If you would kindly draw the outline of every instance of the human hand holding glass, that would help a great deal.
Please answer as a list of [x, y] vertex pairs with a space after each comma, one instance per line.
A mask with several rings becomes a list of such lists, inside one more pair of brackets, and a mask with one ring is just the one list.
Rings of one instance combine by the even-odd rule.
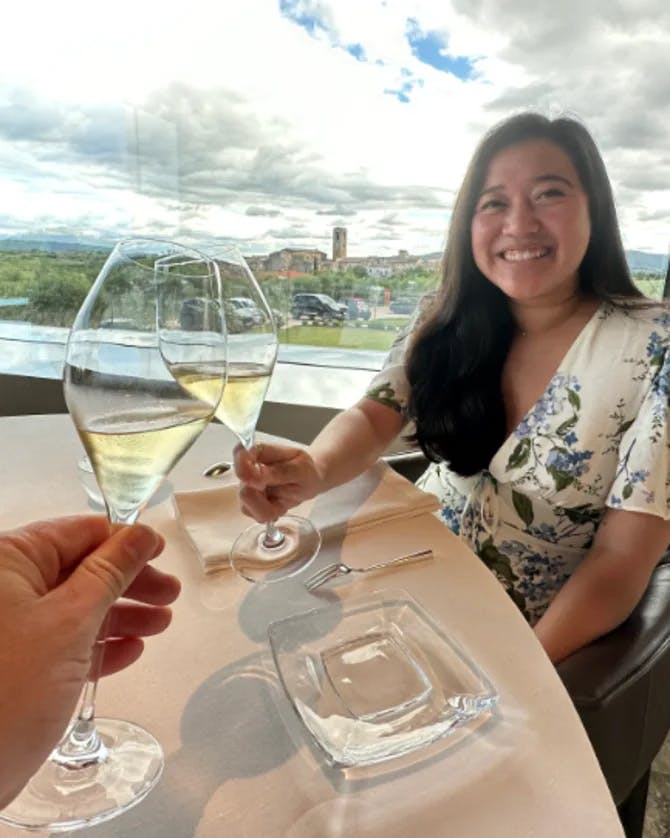
[[[228, 377], [222, 400], [216, 411], [216, 417], [236, 434], [243, 446], [249, 451], [253, 448], [255, 430], [277, 357], [278, 339], [276, 322], [259, 285], [241, 254], [234, 246], [222, 246], [218, 248], [207, 247], [206, 254], [216, 261], [219, 270], [228, 330]], [[317, 555], [321, 542], [320, 535], [308, 519], [294, 515], [285, 515], [264, 525], [254, 524], [241, 533], [232, 546], [230, 558], [233, 568], [248, 581], [277, 581], [298, 572]]]
[[[111, 524], [133, 524], [165, 476], [205, 428], [221, 399], [224, 387], [226, 338], [217, 265], [196, 251], [170, 242], [137, 238], [119, 243], [107, 260], [76, 317], [68, 343], [64, 376], [64, 390], [68, 408], [91, 462], [102, 493]], [[141, 800], [159, 780], [163, 765], [162, 748], [149, 732], [128, 722], [94, 717], [95, 693], [105, 644], [97, 643], [77, 714], [61, 742], [16, 800], [2, 813], [2, 820], [16, 826], [66, 831], [108, 820]], [[185, 317], [186, 301], [200, 300], [200, 317]], [[195, 394], [192, 382], [202, 385]], [[108, 636], [104, 625], [100, 637]]]

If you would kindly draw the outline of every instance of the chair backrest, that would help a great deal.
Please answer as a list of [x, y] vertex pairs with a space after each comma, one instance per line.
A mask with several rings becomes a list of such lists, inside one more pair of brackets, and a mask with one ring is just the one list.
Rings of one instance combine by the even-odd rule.
[[670, 731], [670, 564], [662, 563], [655, 569], [643, 598], [629, 618], [615, 630], [593, 642], [558, 665], [557, 670], [573, 700], [591, 741], [616, 804], [621, 807], [649, 771], [652, 762]]

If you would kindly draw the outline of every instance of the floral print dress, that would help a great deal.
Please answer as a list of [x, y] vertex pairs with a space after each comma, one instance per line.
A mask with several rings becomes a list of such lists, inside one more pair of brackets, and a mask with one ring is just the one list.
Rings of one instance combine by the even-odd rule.
[[[431, 464], [416, 484], [440, 498], [442, 520], [465, 541], [498, 578], [531, 624], [536, 622], [587, 552], [607, 507], [636, 511], [670, 518], [668, 407], [670, 391], [670, 315], [659, 306], [635, 307], [602, 303], [569, 349], [545, 391], [493, 457], [487, 469], [469, 478], [453, 473], [444, 463]], [[409, 330], [393, 347], [384, 366], [371, 383], [367, 396], [404, 412], [409, 388], [404, 371], [404, 356]]]

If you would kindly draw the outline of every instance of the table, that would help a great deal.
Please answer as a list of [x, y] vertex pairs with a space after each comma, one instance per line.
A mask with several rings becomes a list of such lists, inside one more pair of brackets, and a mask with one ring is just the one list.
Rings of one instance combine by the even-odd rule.
[[[168, 543], [159, 565], [181, 577], [183, 588], [169, 631], [149, 641], [140, 663], [100, 683], [98, 713], [139, 721], [159, 739], [166, 753], [166, 770], [157, 788], [138, 806], [117, 819], [90, 829], [93, 838], [136, 836], [143, 838], [212, 838], [216, 836], [287, 836], [293, 838], [340, 836], [507, 838], [623, 835], [609, 792], [581, 724], [559, 679], [525, 621], [483, 564], [431, 514], [349, 535], [323, 547], [329, 558], [371, 563], [386, 554], [390, 543], [396, 553], [427, 542], [435, 551], [435, 560], [388, 573], [382, 584], [405, 589], [433, 614], [487, 672], [500, 691], [500, 706], [494, 717], [460, 745], [443, 749], [398, 771], [391, 763], [358, 777], [329, 767], [310, 744], [296, 717], [286, 711], [286, 702], [268, 654], [266, 630], [270, 621], [312, 608], [318, 603], [297, 577], [266, 587], [254, 587], [226, 571], [212, 578], [204, 577], [189, 540], [176, 519], [170, 497], [163, 491], [163, 499], [146, 510], [142, 519], [162, 532]], [[0, 528], [5, 529], [32, 519], [88, 511], [75, 468], [81, 448], [68, 416], [9, 417], [0, 420], [3, 479], [0, 488]], [[231, 435], [221, 426], [211, 426], [174, 470], [169, 481], [179, 489], [204, 487], [201, 469], [230, 449]], [[363, 594], [380, 586], [380, 577], [353, 582]], [[19, 834], [8, 827], [0, 827], [1, 838]]]

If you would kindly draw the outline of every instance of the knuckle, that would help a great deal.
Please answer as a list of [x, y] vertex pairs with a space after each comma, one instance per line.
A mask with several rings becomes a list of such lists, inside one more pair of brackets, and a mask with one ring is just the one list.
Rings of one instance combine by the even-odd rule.
[[102, 583], [114, 600], [120, 597], [123, 593], [129, 582], [121, 569], [103, 553], [95, 553], [90, 555], [88, 560], [82, 564], [82, 568], [93, 575], [98, 582]]

